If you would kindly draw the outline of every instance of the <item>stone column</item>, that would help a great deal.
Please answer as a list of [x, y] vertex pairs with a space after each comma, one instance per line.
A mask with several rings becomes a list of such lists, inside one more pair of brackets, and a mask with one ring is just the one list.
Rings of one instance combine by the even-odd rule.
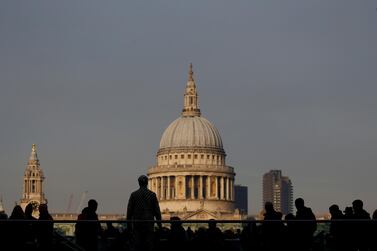
[[165, 199], [164, 192], [164, 178], [165, 177], [161, 176], [161, 193], [160, 191], [161, 195], [160, 197], [162, 198], [160, 199]]
[[198, 195], [199, 199], [203, 199], [203, 176], [199, 176], [199, 180]]
[[233, 179], [229, 178], [229, 199], [232, 200], [233, 199], [232, 188], [233, 187], [232, 184], [232, 180]]
[[176, 187], [176, 199], [186, 199], [186, 177], [182, 175], [180, 175], [175, 177]]
[[152, 178], [152, 191], [156, 193], [156, 178]]
[[215, 180], [215, 198], [218, 199], [219, 199], [218, 186], [218, 176], [214, 176]]
[[170, 199], [171, 195], [170, 197], [171, 190], [170, 183], [170, 176], [167, 176], [167, 199]]
[[226, 183], [226, 189], [225, 192], [226, 190], [226, 194], [225, 197], [226, 195], [226, 200], [229, 200], [229, 178], [228, 177], [225, 178], [226, 180], [225, 179]]
[[183, 177], [182, 180], [183, 184], [182, 189], [183, 187], [182, 193], [183, 191], [183, 198], [186, 199], [187, 199], [186, 196], [187, 192], [186, 194], [186, 176], [181, 176]]
[[234, 200], [234, 179], [231, 179], [231, 183], [230, 187], [231, 193], [231, 200]]
[[191, 193], [190, 191], [191, 195], [191, 199], [195, 199], [194, 192], [194, 182], [195, 184], [194, 180], [194, 176], [191, 176], [190, 179], [191, 189]]
[[206, 183], [207, 183], [206, 186], [206, 197], [207, 199], [211, 198], [211, 194], [210, 183], [210, 176], [207, 176]]
[[161, 189], [159, 188], [160, 182], [160, 177], [156, 177], [156, 194], [158, 199], [160, 200], [160, 193]]
[[178, 183], [177, 176], [175, 176], [175, 180], [174, 178], [175, 182], [174, 184], [175, 190], [174, 195], [174, 199], [177, 199], [178, 189]]
[[220, 180], [220, 199], [223, 200], [224, 200], [224, 177], [221, 177]]

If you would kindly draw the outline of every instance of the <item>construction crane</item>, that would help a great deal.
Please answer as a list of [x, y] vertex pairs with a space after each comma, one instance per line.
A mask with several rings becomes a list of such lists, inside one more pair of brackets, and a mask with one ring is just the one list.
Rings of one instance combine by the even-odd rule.
[[82, 205], [83, 207], [84, 200], [85, 200], [88, 193], [88, 191], [86, 191], [82, 193], [80, 201], [78, 207], [76, 211], [77, 214], [80, 214], [81, 210]]
[[73, 193], [71, 193], [69, 198], [67, 207], [66, 212], [67, 213], [71, 213], [73, 198], [74, 197]]

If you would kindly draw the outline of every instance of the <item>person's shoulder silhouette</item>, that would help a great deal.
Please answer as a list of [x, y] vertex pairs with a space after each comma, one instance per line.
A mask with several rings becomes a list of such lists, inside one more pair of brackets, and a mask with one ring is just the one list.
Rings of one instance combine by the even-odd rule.
[[147, 188], [148, 182], [148, 176], [143, 175], [138, 178], [139, 187], [140, 186], [138, 190], [134, 191], [130, 196], [127, 208], [127, 219], [130, 220], [134, 219], [143, 220], [152, 220], [156, 218], [157, 220], [161, 220], [161, 214], [158, 201], [155, 193]]

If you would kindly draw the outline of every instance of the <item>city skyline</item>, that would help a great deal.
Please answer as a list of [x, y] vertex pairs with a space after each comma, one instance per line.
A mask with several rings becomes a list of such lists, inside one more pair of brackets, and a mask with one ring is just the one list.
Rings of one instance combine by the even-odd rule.
[[72, 193], [74, 212], [83, 193], [88, 190], [87, 198], [97, 198], [100, 213], [124, 213], [130, 193], [137, 188], [137, 177], [142, 174], [154, 163], [160, 137], [166, 127], [176, 116], [182, 105], [182, 93], [187, 77], [187, 66], [191, 61], [194, 65], [203, 114], [215, 124], [222, 136], [229, 163], [238, 171], [234, 183], [249, 186], [249, 213], [254, 214], [261, 210], [262, 174], [272, 169], [280, 169], [289, 175], [295, 185], [295, 198], [302, 196], [315, 213], [325, 213], [333, 202], [343, 208], [358, 198], [364, 201], [366, 209], [370, 212], [377, 208], [377, 202], [374, 198], [377, 156], [377, 118], [376, 114], [377, 100], [377, 36], [375, 29], [377, 18], [375, 1], [318, 1], [314, 3], [290, 0], [286, 1], [229, 3], [224, 1], [208, 3], [197, 2], [183, 3], [103, 3], [99, 1], [50, 3], [42, 1], [19, 3], [12, 1], [3, 1], [0, 10], [0, 86], [0, 110], [2, 139], [0, 145], [1, 174], [0, 179], [0, 192], [7, 214], [21, 197], [23, 176], [32, 144], [37, 144], [40, 163], [45, 175], [45, 194], [52, 212], [65, 211]]

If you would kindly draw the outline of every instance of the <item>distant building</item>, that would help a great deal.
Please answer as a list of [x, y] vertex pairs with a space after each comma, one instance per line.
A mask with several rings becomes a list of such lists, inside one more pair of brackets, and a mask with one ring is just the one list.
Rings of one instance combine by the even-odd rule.
[[41, 168], [40, 169], [40, 165], [36, 150], [36, 144], [32, 144], [32, 149], [24, 175], [23, 190], [22, 197], [20, 201], [20, 205], [25, 211], [25, 207], [30, 203], [33, 203], [34, 215], [38, 215], [38, 209], [39, 205], [43, 203], [47, 203], [43, 190], [43, 182], [45, 177]]
[[163, 219], [168, 219], [173, 216], [177, 216], [183, 219], [241, 219], [242, 215], [235, 208], [234, 186], [235, 176], [234, 168], [226, 164], [226, 156], [220, 134], [214, 125], [201, 115], [199, 107], [197, 88], [193, 75], [192, 65], [190, 64], [189, 75], [184, 94], [183, 110], [180, 117], [172, 122], [165, 130], [161, 138], [156, 158], [156, 165], [148, 169], [149, 189], [156, 193], [160, 206]]
[[240, 210], [241, 213], [247, 214], [248, 212], [248, 186], [236, 185], [234, 186], [235, 190], [235, 207]]
[[275, 210], [282, 212], [285, 215], [293, 212], [293, 188], [291, 180], [287, 177], [282, 175], [281, 170], [271, 170], [271, 171], [263, 175], [263, 206], [267, 202], [273, 203]]

